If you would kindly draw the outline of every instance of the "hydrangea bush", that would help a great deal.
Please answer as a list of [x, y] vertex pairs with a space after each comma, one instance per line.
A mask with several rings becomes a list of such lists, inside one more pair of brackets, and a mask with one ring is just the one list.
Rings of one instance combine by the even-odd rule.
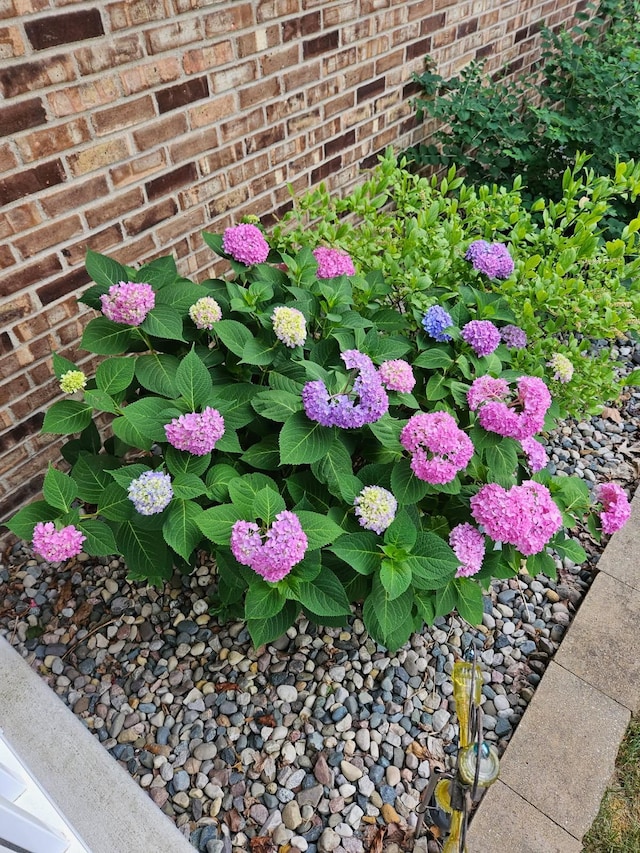
[[[588, 158], [581, 156], [562, 178], [560, 200], [524, 200], [519, 177], [511, 189], [495, 186], [474, 187], [458, 177], [453, 167], [442, 180], [409, 173], [389, 149], [367, 180], [343, 198], [331, 197], [322, 186], [300, 198], [274, 231], [274, 246], [286, 252], [322, 244], [337, 246], [350, 254], [358, 270], [379, 270], [391, 288], [389, 302], [412, 312], [417, 322], [428, 308], [447, 314], [461, 297], [468, 303], [472, 288], [477, 292], [477, 321], [496, 321], [505, 344], [514, 348], [512, 364], [523, 373], [545, 378], [562, 412], [577, 415], [597, 412], [620, 392], [609, 347], [593, 348], [594, 342], [606, 343], [627, 335], [637, 337], [640, 309], [640, 217], [624, 226], [619, 239], [606, 241], [601, 234], [617, 200], [636, 200], [640, 194], [640, 163], [619, 163], [612, 177], [597, 177], [584, 166]], [[481, 325], [468, 328], [467, 340], [477, 339], [481, 346], [492, 346]], [[441, 327], [439, 342], [447, 338], [438, 312], [427, 321]]]
[[[86, 267], [95, 283], [80, 300], [100, 313], [86, 325], [81, 347], [104, 357], [91, 379], [58, 354], [52, 364], [67, 398], [53, 404], [46, 414], [42, 431], [70, 436], [62, 451], [70, 470], [50, 466], [44, 480], [43, 498], [18, 512], [8, 526], [47, 561], [66, 561], [83, 550], [93, 555], [122, 554], [134, 579], [161, 585], [176, 569], [189, 573], [203, 549], [211, 554], [218, 573], [213, 609], [221, 618], [245, 618], [256, 647], [281, 635], [301, 612], [319, 624], [342, 624], [359, 601], [369, 634], [392, 650], [402, 645], [413, 631], [454, 609], [471, 624], [482, 619], [482, 593], [492, 577], [512, 577], [521, 570], [555, 575], [555, 554], [581, 563], [586, 553], [566, 532], [587, 515], [593, 535], [616, 531], [628, 518], [627, 495], [615, 484], [603, 484], [591, 493], [582, 480], [548, 474], [544, 446], [534, 437], [553, 422], [553, 404], [545, 381], [519, 371], [517, 355], [528, 342], [504, 299], [466, 285], [442, 304], [408, 312], [393, 303], [393, 286], [377, 271], [357, 270], [350, 255], [329, 245], [289, 253], [273, 250], [258, 225], [244, 222], [220, 235], [204, 234], [205, 242], [230, 265], [230, 275], [196, 284], [178, 275], [174, 261], [165, 256], [136, 270], [89, 251]], [[475, 240], [451, 248], [462, 266], [499, 276], [510, 276], [514, 263], [504, 245]]]

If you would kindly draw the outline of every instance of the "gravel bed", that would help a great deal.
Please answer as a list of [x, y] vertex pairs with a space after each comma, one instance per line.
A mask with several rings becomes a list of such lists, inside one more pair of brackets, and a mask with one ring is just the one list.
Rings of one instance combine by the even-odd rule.
[[[454, 615], [415, 635], [397, 654], [389, 655], [368, 636], [357, 609], [345, 629], [317, 627], [302, 618], [278, 641], [255, 651], [243, 623], [220, 625], [209, 615], [207, 596], [216, 580], [206, 559], [190, 577], [177, 576], [161, 590], [126, 581], [126, 568], [119, 559], [80, 557], [67, 564], [41, 564], [21, 542], [7, 549], [0, 563], [0, 631], [190, 840], [195, 849], [204, 853], [271, 853], [282, 848], [291, 853], [362, 853], [367, 850], [432, 850], [424, 838], [414, 845], [410, 832], [416, 821], [415, 808], [434, 766], [452, 766], [455, 759], [457, 728], [453, 707], [451, 675], [454, 658], [471, 642], [478, 648], [482, 670], [485, 738], [505, 747], [594, 576], [601, 548], [583, 532], [580, 538], [590, 557], [583, 567], [558, 560], [558, 581], [525, 575], [495, 584], [486, 599], [483, 625], [473, 629]], [[567, 422], [547, 438], [552, 472], [580, 475], [589, 486], [610, 479], [632, 488], [638, 478], [640, 389], [627, 389], [618, 408], [580, 422]], [[616, 352], [627, 370], [640, 360], [640, 350], [624, 345]]]

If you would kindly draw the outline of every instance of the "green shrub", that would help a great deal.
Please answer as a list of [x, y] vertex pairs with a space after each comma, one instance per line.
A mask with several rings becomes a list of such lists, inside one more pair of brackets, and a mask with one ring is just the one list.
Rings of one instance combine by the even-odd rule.
[[[431, 305], [450, 299], [455, 301], [469, 284], [488, 297], [478, 309], [491, 319], [490, 299], [499, 294], [516, 321], [528, 334], [529, 345], [515, 356], [514, 366], [532, 375], [546, 376], [563, 413], [595, 412], [619, 394], [608, 351], [591, 352], [592, 339], [613, 339], [637, 328], [640, 296], [639, 218], [631, 221], [618, 240], [603, 242], [598, 231], [617, 197], [635, 198], [640, 190], [640, 164], [619, 164], [613, 177], [596, 177], [592, 170], [584, 170], [584, 156], [562, 177], [559, 201], [538, 200], [533, 204], [523, 201], [520, 178], [515, 180], [512, 189], [469, 185], [451, 169], [443, 182], [409, 173], [389, 151], [367, 181], [344, 198], [331, 198], [323, 187], [298, 200], [274, 233], [277, 247], [286, 251], [325, 243], [346, 249], [361, 268], [379, 270], [392, 289], [387, 301], [419, 316]], [[465, 247], [475, 238], [508, 243], [515, 262], [515, 273], [503, 282], [475, 274], [464, 259]], [[547, 364], [556, 352], [566, 355], [575, 367], [574, 379], [566, 385], [554, 381]], [[359, 294], [360, 301], [369, 298], [366, 292]]]
[[[639, 0], [603, 0], [596, 18], [570, 31], [543, 30], [543, 68], [538, 81], [529, 77], [508, 84], [492, 78], [484, 71], [484, 63], [471, 63], [456, 77], [446, 80], [436, 73], [428, 56], [424, 74], [414, 76], [424, 91], [414, 102], [419, 120], [428, 115], [439, 123], [435, 135], [438, 144], [418, 145], [406, 151], [409, 161], [417, 167], [426, 165], [463, 167], [472, 183], [494, 182], [510, 186], [516, 175], [522, 174], [526, 190], [532, 197], [559, 198], [559, 178], [580, 151], [590, 154], [589, 166], [598, 174], [613, 174], [617, 160], [627, 161], [638, 157], [638, 128], [640, 124], [640, 49], [638, 41], [640, 10]], [[618, 198], [607, 226], [618, 234], [623, 224], [637, 214], [629, 200]]]
[[[86, 325], [81, 347], [104, 357], [91, 379], [58, 355], [53, 368], [68, 398], [54, 403], [46, 413], [42, 431], [70, 436], [62, 451], [70, 472], [51, 466], [44, 479], [43, 498], [18, 512], [8, 525], [49, 562], [67, 560], [84, 550], [93, 555], [123, 554], [132, 579], [161, 585], [175, 570], [191, 571], [201, 548], [211, 552], [219, 576], [213, 610], [222, 618], [245, 618], [256, 647], [283, 634], [301, 611], [318, 624], [343, 624], [354, 601], [363, 601], [363, 619], [372, 638], [394, 650], [416, 629], [455, 608], [467, 622], [481, 622], [484, 590], [492, 577], [514, 577], [525, 560], [530, 573], [556, 573], [551, 550], [578, 563], [586, 557], [583, 548], [564, 533], [602, 499], [577, 478], [552, 477], [544, 467], [544, 447], [520, 442], [552, 423], [549, 393], [540, 379], [521, 380], [510, 348], [500, 345], [497, 325], [481, 324], [496, 339], [483, 355], [465, 325], [473, 318], [510, 324], [515, 318], [503, 296], [486, 291], [461, 257], [468, 241], [456, 208], [465, 197], [459, 184], [457, 198], [407, 176], [388, 158], [386, 168], [407, 189], [403, 204], [419, 203], [418, 216], [407, 222], [380, 211], [381, 194], [358, 193], [363, 209], [370, 207], [385, 225], [369, 246], [367, 259], [393, 254], [393, 261], [355, 275], [350, 261], [326, 248], [320, 265], [310, 249], [271, 251], [256, 225], [237, 225], [222, 237], [205, 233], [206, 244], [230, 262], [231, 276], [197, 284], [179, 276], [172, 258], [160, 258], [136, 270], [90, 251], [86, 266], [95, 283], [81, 300], [101, 313]], [[423, 329], [424, 280], [442, 276], [456, 282], [455, 294], [446, 282], [436, 288], [452, 309], [438, 342]], [[471, 217], [488, 216], [487, 232], [518, 206], [505, 194], [479, 201], [470, 189], [466, 204]], [[482, 427], [487, 381], [501, 388], [500, 418], [516, 418], [528, 434]], [[629, 514], [627, 498], [619, 487], [610, 484], [620, 515], [601, 523], [609, 533]], [[406, 250], [410, 269], [418, 257], [423, 269], [401, 280], [399, 249]], [[497, 500], [502, 500], [500, 543], [491, 523]], [[386, 239], [395, 226], [406, 233], [401, 242]], [[478, 379], [482, 401], [467, 395]], [[390, 285], [381, 273], [386, 265], [394, 275]], [[484, 233], [474, 218], [472, 234]], [[600, 535], [591, 512], [591, 533]], [[462, 538], [474, 546], [463, 554]]]

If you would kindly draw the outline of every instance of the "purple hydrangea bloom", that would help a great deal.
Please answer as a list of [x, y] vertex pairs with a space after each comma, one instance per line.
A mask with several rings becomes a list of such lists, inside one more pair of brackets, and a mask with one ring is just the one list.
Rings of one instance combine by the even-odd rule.
[[502, 340], [509, 349], [518, 349], [526, 347], [527, 343], [527, 336], [523, 329], [514, 325], [507, 325], [500, 330]]
[[357, 369], [359, 373], [353, 384], [350, 394], [330, 395], [322, 380], [311, 381], [304, 386], [302, 393], [302, 400], [307, 417], [327, 427], [337, 426], [344, 429], [357, 428], [380, 419], [388, 409], [389, 401], [380, 377], [370, 358], [357, 350], [344, 351], [341, 356], [348, 369]]
[[333, 248], [319, 247], [313, 250], [313, 254], [318, 264], [317, 277], [323, 279], [334, 278], [341, 275], [345, 275], [350, 276], [355, 275], [355, 269], [351, 257], [346, 253]]
[[188, 413], [174, 419], [164, 427], [168, 442], [177, 449], [199, 456], [205, 455], [213, 450], [217, 442], [224, 433], [224, 420], [217, 410], [207, 406], [201, 413]]
[[48, 562], [58, 562], [67, 560], [79, 554], [82, 550], [82, 544], [87, 537], [73, 525], [68, 525], [58, 531], [53, 522], [39, 522], [34, 526], [32, 546], [35, 552]]
[[470, 577], [481, 570], [485, 552], [485, 537], [479, 530], [469, 523], [461, 523], [452, 529], [449, 538], [449, 544], [458, 558], [461, 562], [456, 573], [456, 577]]
[[498, 346], [500, 342], [500, 331], [491, 321], [473, 320], [468, 323], [462, 328], [461, 333], [462, 338], [466, 341], [479, 356], [485, 356], [491, 354]]
[[514, 269], [514, 263], [508, 251], [507, 247], [500, 243], [490, 243], [484, 240], [478, 240], [471, 243], [465, 255], [465, 259], [470, 261], [475, 269], [493, 278], [505, 279], [509, 277]]
[[155, 292], [149, 283], [120, 282], [110, 287], [108, 293], [100, 296], [103, 315], [114, 322], [132, 326], [139, 326], [144, 320], [149, 312], [155, 305]]
[[237, 261], [249, 266], [266, 261], [269, 253], [269, 246], [261, 230], [254, 224], [244, 223], [227, 228], [223, 233], [223, 251]]
[[425, 331], [438, 342], [444, 342], [451, 341], [452, 337], [444, 332], [445, 329], [453, 326], [453, 321], [451, 315], [438, 304], [429, 308], [425, 314], [422, 321], [422, 325]]

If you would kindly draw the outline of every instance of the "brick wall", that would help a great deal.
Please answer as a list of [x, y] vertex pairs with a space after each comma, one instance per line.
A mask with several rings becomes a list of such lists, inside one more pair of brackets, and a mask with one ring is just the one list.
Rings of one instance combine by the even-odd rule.
[[414, 93], [410, 73], [422, 70], [424, 54], [432, 53], [445, 77], [474, 58], [487, 58], [494, 69], [506, 64], [509, 74], [528, 69], [538, 56], [540, 22], [569, 25], [586, 0], [245, 0], [7, 0], [0, 0], [0, 323], [0, 513], [3, 518], [38, 491], [47, 460], [58, 457], [58, 443], [38, 433], [46, 407], [59, 393], [51, 375], [50, 354], [53, 349], [74, 360], [85, 312], [79, 310], [74, 297], [89, 282], [82, 265], [86, 248], [106, 253], [127, 264], [172, 252], [183, 275], [206, 278], [214, 258], [198, 236], [203, 227], [218, 231], [250, 213], [264, 218], [284, 211], [289, 203], [288, 182], [299, 192], [323, 180], [333, 189], [348, 187], [387, 145], [407, 146], [419, 137], [407, 98]]

